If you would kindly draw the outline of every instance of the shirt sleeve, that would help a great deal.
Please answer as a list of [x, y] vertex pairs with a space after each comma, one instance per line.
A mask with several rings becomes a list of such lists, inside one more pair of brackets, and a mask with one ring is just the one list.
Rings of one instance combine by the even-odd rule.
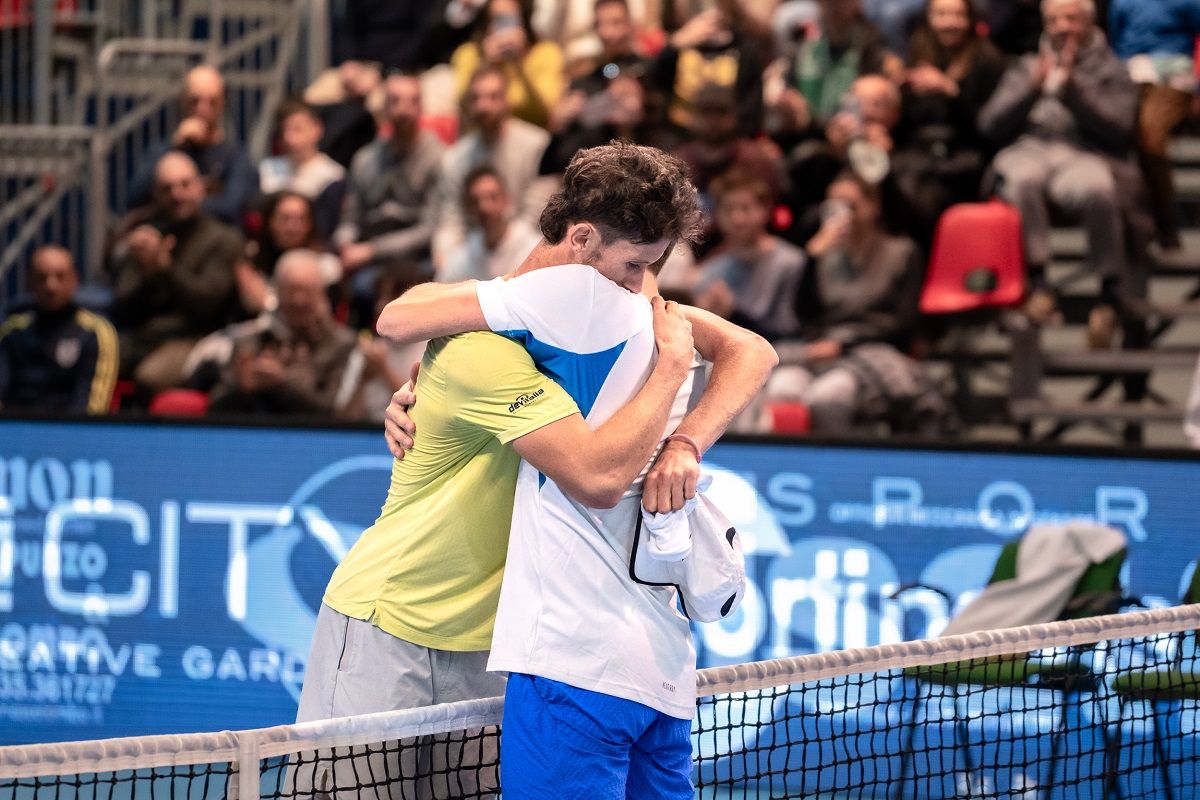
[[459, 421], [485, 431], [506, 444], [551, 423], [580, 412], [576, 404], [562, 387], [538, 370], [524, 348], [509, 339], [488, 334], [458, 336], [439, 356], [447, 365], [448, 397], [456, 408]]

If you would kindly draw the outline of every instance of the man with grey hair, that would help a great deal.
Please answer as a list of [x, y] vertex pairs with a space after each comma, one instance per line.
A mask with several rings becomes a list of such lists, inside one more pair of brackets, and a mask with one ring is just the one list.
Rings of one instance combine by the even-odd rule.
[[274, 312], [233, 331], [232, 354], [210, 399], [210, 410], [217, 412], [258, 413], [333, 416], [350, 400], [356, 387], [344, 385], [348, 375], [359, 371], [347, 369], [357, 351], [355, 334], [333, 318], [320, 265], [320, 255], [312, 250], [298, 249], [287, 252], [278, 262], [275, 275], [278, 306]]
[[[1009, 67], [995, 93], [981, 111], [978, 122], [982, 133], [1003, 148], [993, 162], [1001, 183], [1000, 194], [1019, 208], [1023, 216], [1025, 249], [1035, 296], [1030, 303], [1031, 317], [1048, 319], [1055, 303], [1044, 284], [1044, 270], [1050, 258], [1050, 203], [1080, 221], [1088, 237], [1087, 265], [1103, 279], [1102, 299], [1111, 304], [1136, 285], [1129, 262], [1122, 199], [1137, 182], [1136, 171], [1127, 185], [1123, 169], [1131, 165], [1130, 157], [1139, 96], [1123, 65], [1110, 48], [1104, 34], [1096, 25], [1093, 0], [1043, 0], [1044, 32], [1039, 52], [1022, 57]], [[1089, 326], [1091, 344], [1101, 345], [1106, 321], [1110, 337], [1112, 312], [1105, 306], [1094, 311]]]

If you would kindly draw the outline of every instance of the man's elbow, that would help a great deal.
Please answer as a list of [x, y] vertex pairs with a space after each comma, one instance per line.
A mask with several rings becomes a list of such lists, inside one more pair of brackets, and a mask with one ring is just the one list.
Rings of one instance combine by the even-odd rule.
[[397, 307], [394, 301], [386, 306], [381, 313], [376, 323], [376, 332], [381, 336], [397, 342], [406, 342], [413, 333], [405, 322], [408, 317], [401, 308]]
[[751, 345], [755, 353], [755, 358], [757, 362], [761, 364], [764, 371], [769, 374], [779, 363], [779, 357], [774, 347], [768, 340], [757, 334], [750, 334], [753, 337]]
[[628, 487], [618, 485], [616, 481], [602, 476], [594, 475], [592, 480], [588, 481], [587, 486], [579, 485], [568, 487], [561, 487], [573, 499], [589, 508], [605, 510], [613, 508], [619, 503]]

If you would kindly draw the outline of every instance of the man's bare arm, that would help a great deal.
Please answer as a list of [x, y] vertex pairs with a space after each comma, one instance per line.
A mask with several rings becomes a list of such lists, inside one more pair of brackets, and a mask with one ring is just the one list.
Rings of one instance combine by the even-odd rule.
[[650, 378], [630, 403], [595, 431], [590, 430], [581, 415], [576, 414], [545, 426], [515, 440], [512, 445], [524, 459], [556, 483], [567, 494], [588, 507], [609, 508], [617, 504], [643, 468], [660, 440], [678, 389], [690, 370], [693, 347], [690, 324], [674, 304], [657, 298], [653, 301], [656, 342], [660, 355]]
[[396, 342], [408, 344], [470, 331], [487, 331], [488, 327], [477, 297], [475, 281], [454, 284], [426, 283], [413, 287], [385, 307], [377, 322], [377, 333]]
[[[758, 395], [779, 360], [773, 348], [766, 340], [715, 315], [692, 307], [682, 307], [692, 325], [696, 348], [713, 366], [709, 382], [697, 405], [689, 412], [674, 433], [691, 436], [702, 454], [722, 435], [733, 420]], [[665, 444], [647, 477], [643, 489], [643, 507], [652, 513], [681, 509], [686, 500], [694, 496], [700, 468], [695, 453], [684, 441], [673, 441]]]
[[692, 437], [704, 452], [716, 442], [731, 423], [759, 393], [778, 363], [778, 358], [772, 345], [762, 337], [701, 309], [683, 306], [682, 311], [691, 324], [696, 348], [713, 366], [707, 386], [698, 404], [683, 420], [676, 432]]

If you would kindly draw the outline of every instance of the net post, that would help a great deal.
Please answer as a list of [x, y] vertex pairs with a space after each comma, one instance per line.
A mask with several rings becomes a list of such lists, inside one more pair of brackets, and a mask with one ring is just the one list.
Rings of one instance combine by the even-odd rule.
[[248, 730], [237, 733], [238, 745], [238, 777], [235, 785], [229, 787], [232, 791], [236, 785], [236, 795], [230, 790], [230, 800], [257, 800], [260, 795], [260, 745], [259, 732], [254, 730]]

